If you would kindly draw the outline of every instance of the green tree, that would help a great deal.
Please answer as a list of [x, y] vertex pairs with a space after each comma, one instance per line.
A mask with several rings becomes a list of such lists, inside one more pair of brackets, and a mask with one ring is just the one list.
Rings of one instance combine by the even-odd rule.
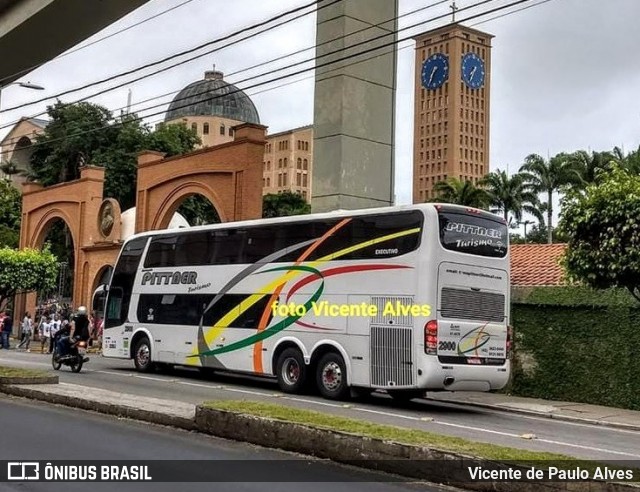
[[[534, 224], [529, 228], [527, 228], [526, 241], [527, 244], [548, 244], [548, 231], [543, 221], [538, 224]], [[567, 235], [557, 228], [552, 231], [552, 243], [563, 243], [567, 242]], [[514, 244], [522, 243], [526, 242], [524, 236], [520, 236], [522, 240], [514, 242]]]
[[114, 119], [109, 109], [90, 103], [64, 104], [59, 102], [47, 109], [50, 121], [42, 134], [36, 137], [36, 144], [31, 160], [32, 168], [30, 179], [38, 181], [46, 186], [79, 178], [81, 164], [104, 166], [106, 170], [104, 196], [116, 198], [124, 211], [135, 205], [135, 193], [137, 173], [137, 154], [143, 150], [153, 150], [166, 153], [168, 157], [191, 152], [200, 141], [196, 133], [184, 125], [162, 125], [154, 132], [133, 113]]
[[6, 175], [6, 180], [11, 181], [13, 180], [12, 176], [18, 174], [18, 175], [23, 173], [18, 167], [16, 163], [10, 160], [4, 160], [0, 166], [0, 170]]
[[47, 250], [40, 251], [29, 249], [17, 250], [5, 247], [0, 250], [0, 305], [17, 294], [25, 292], [51, 290], [55, 284], [57, 272], [57, 262], [55, 256]]
[[308, 214], [312, 211], [310, 206], [299, 193], [295, 193], [287, 191], [279, 194], [268, 194], [263, 197], [263, 217], [268, 218], [287, 216]]
[[0, 180], [0, 247], [6, 246], [11, 247], [18, 247], [20, 230], [21, 216], [21, 194], [11, 183], [5, 180]]
[[547, 231], [548, 233], [547, 242], [552, 243], [553, 220], [552, 222], [553, 207], [552, 203], [554, 194], [573, 184], [579, 183], [580, 177], [575, 165], [569, 158], [567, 154], [562, 153], [553, 157], [546, 162], [543, 157], [536, 154], [531, 154], [525, 159], [525, 163], [521, 166], [520, 171], [529, 190], [537, 194], [546, 193], [547, 200], [545, 203], [547, 215]]
[[164, 124], [159, 125], [156, 130], [149, 134], [145, 143], [145, 148], [149, 150], [153, 150], [164, 153], [168, 156], [182, 155], [195, 149], [201, 142], [196, 132], [187, 127], [185, 123], [168, 125]]
[[37, 135], [33, 153], [31, 159], [33, 177], [46, 186], [79, 178], [79, 166], [82, 160], [88, 164], [93, 162], [95, 153], [104, 148], [108, 147], [113, 138], [114, 129], [111, 125], [112, 115], [109, 110], [101, 106], [86, 102], [67, 104], [59, 102], [47, 108], [49, 123], [41, 134]]
[[486, 190], [489, 196], [489, 204], [499, 209], [508, 225], [512, 223], [512, 218], [508, 216], [512, 214], [516, 222], [521, 222], [524, 211], [543, 221], [539, 206], [539, 200], [536, 193], [527, 188], [523, 177], [520, 173], [508, 176], [506, 172], [498, 170], [490, 173], [484, 177], [481, 183]]
[[445, 181], [440, 181], [435, 184], [434, 189], [440, 195], [430, 201], [436, 202], [444, 202], [478, 208], [485, 208], [490, 202], [490, 197], [486, 190], [477, 186], [470, 181], [462, 181], [456, 178], [450, 178]]
[[572, 193], [563, 199], [563, 210], [560, 227], [568, 235], [568, 248], [564, 258], [564, 265], [570, 276], [595, 288], [604, 289], [612, 287], [624, 287], [640, 302], [640, 176], [631, 174], [627, 170], [616, 167], [609, 173], [600, 177], [595, 183], [588, 185], [584, 193]]
[[182, 202], [177, 210], [177, 213], [181, 214], [187, 221], [190, 225], [195, 226], [220, 223], [221, 221], [218, 213], [215, 208], [207, 199], [200, 195], [194, 195], [187, 198]]

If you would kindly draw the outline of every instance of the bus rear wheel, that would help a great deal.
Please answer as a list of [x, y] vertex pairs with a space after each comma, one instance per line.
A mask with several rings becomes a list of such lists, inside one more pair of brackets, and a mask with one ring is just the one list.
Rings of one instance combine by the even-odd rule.
[[283, 392], [290, 393], [300, 393], [305, 386], [307, 378], [307, 367], [301, 352], [295, 348], [286, 348], [279, 356], [277, 360], [276, 366], [278, 385]]
[[321, 357], [316, 367], [316, 383], [319, 391], [324, 398], [335, 400], [344, 400], [349, 396], [350, 392], [347, 382], [347, 374], [345, 362], [340, 354], [333, 352], [329, 352]]
[[153, 363], [151, 357], [151, 349], [149, 340], [146, 336], [138, 340], [134, 348], [133, 356], [136, 369], [140, 372], [150, 372], [154, 369]]

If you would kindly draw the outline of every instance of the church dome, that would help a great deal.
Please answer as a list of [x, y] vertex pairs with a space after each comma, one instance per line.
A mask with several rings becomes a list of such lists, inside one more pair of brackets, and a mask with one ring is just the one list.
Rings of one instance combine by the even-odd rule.
[[182, 118], [196, 116], [216, 116], [248, 123], [260, 124], [259, 116], [255, 106], [249, 97], [241, 90], [223, 80], [223, 72], [213, 70], [205, 72], [204, 80], [200, 80], [190, 84], [178, 93], [171, 103], [165, 117], [166, 122]]

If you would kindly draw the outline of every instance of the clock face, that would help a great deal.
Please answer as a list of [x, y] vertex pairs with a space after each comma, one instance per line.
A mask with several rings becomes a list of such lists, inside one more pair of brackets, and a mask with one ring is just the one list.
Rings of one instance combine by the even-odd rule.
[[462, 59], [462, 73], [461, 75], [464, 82], [472, 89], [478, 89], [484, 85], [485, 73], [485, 66], [483, 61], [479, 56], [474, 53], [469, 52], [464, 55]]
[[428, 89], [434, 90], [442, 86], [448, 78], [449, 66], [449, 61], [447, 56], [440, 53], [436, 53], [425, 60], [423, 64], [421, 77], [423, 86]]

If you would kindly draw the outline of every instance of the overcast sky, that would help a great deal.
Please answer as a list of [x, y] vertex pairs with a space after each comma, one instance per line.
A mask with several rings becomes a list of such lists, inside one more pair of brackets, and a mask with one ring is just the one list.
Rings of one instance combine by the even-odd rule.
[[[552, 0], [541, 5], [475, 26], [480, 18], [466, 23], [494, 35], [492, 57], [490, 168], [516, 171], [529, 153], [549, 154], [580, 149], [603, 150], [621, 145], [626, 152], [638, 148], [640, 141], [640, 38], [637, 34], [637, 20], [640, 16], [640, 0]], [[211, 40], [293, 7], [305, 4], [307, 0], [282, 0], [265, 2], [261, 0], [192, 0], [173, 11], [113, 37], [50, 62], [22, 78], [47, 87], [43, 93], [10, 86], [2, 92], [2, 107], [6, 108], [103, 78]], [[275, 30], [93, 99], [113, 110], [126, 106], [128, 87], [132, 90], [134, 104], [154, 96], [175, 91], [200, 78], [214, 64], [227, 75], [224, 79], [243, 88], [257, 81], [240, 83], [245, 77], [313, 56], [313, 50], [245, 73], [232, 73], [312, 45], [315, 40], [315, 17], [310, 15]], [[293, 83], [265, 91], [269, 86], [246, 90], [255, 102], [262, 122], [275, 132], [312, 123], [313, 109], [313, 78], [311, 73], [296, 76]], [[396, 163], [396, 199], [398, 204], [411, 203], [412, 166], [414, 51], [411, 41], [400, 44], [398, 70]], [[84, 45], [181, 3], [186, 0], [151, 0], [148, 4], [86, 41]], [[407, 15], [400, 20], [401, 27], [447, 12], [447, 4], [417, 14]], [[0, 114], [0, 124], [43, 111], [47, 104], [43, 103], [17, 111]], [[433, 2], [424, 0], [400, 0], [401, 15]], [[442, 25], [449, 20], [444, 19], [399, 34], [403, 37]], [[172, 96], [131, 108], [135, 111], [152, 104], [168, 103]], [[510, 0], [494, 0], [481, 10], [507, 4]], [[88, 91], [63, 97], [68, 102], [93, 92]], [[476, 1], [456, 0], [460, 9], [473, 5]], [[477, 10], [458, 14], [461, 20]], [[162, 116], [154, 116], [147, 121], [158, 122]], [[290, 79], [270, 86], [287, 83]]]

